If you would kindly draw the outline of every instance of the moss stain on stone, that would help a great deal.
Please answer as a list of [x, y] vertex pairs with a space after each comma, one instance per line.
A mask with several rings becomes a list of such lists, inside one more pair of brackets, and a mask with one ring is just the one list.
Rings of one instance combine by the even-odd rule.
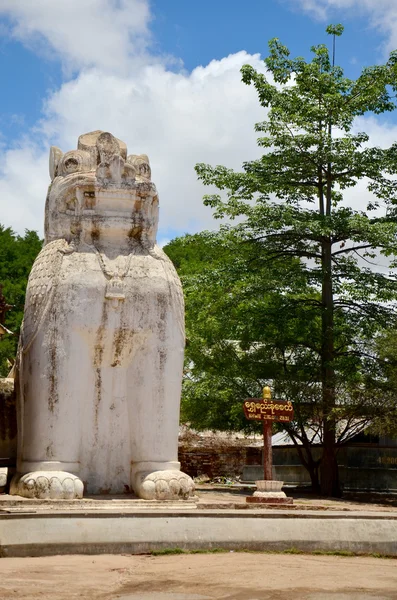
[[49, 351], [49, 362], [48, 366], [49, 372], [49, 387], [48, 406], [51, 413], [54, 413], [55, 406], [58, 402], [59, 398], [58, 391], [58, 384], [57, 375], [58, 371], [57, 360], [57, 347], [58, 331], [56, 326], [54, 325], [52, 332]]
[[51, 442], [46, 448], [46, 457], [49, 461], [50, 460], [54, 458], [53, 443]]
[[166, 338], [166, 321], [168, 305], [168, 299], [162, 294], [157, 295], [158, 318], [158, 322], [159, 338], [161, 342], [165, 342]]
[[95, 381], [95, 401], [94, 414], [95, 434], [96, 442], [98, 435], [98, 415], [102, 394], [102, 366], [104, 350], [104, 346], [103, 339], [106, 329], [108, 319], [106, 302], [104, 299], [102, 311], [101, 323], [97, 331], [96, 340], [94, 350], [94, 357]]
[[130, 338], [130, 331], [123, 327], [118, 327], [115, 331], [113, 342], [113, 356], [111, 366], [114, 367], [121, 365], [123, 351], [126, 345], [127, 340]]

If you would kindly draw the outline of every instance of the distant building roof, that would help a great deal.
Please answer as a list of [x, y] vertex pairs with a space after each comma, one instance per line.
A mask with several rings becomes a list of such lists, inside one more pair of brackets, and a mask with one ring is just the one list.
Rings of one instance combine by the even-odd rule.
[[[272, 436], [272, 446], [294, 446], [294, 443], [289, 435], [286, 431], [282, 431], [277, 433]], [[322, 442], [319, 432], [308, 427], [304, 429], [311, 444], [321, 444]], [[298, 445], [302, 445], [301, 441], [297, 440]]]
[[[348, 443], [374, 443], [374, 437], [377, 437], [377, 442], [382, 446], [397, 446], [397, 442], [396, 438], [391, 438], [374, 434], [370, 435], [368, 431], [369, 423], [363, 425], [362, 421], [358, 420], [349, 424], [348, 435]], [[293, 447], [294, 443], [289, 435], [285, 430], [272, 435], [272, 447]], [[311, 445], [322, 445], [321, 428], [305, 427], [305, 433]], [[342, 435], [340, 441], [346, 441], [346, 437], [345, 433], [346, 427], [346, 420], [341, 420], [337, 425], [337, 437], [340, 431]], [[301, 446], [302, 442], [296, 437], [297, 445]], [[363, 437], [365, 434], [365, 440]]]

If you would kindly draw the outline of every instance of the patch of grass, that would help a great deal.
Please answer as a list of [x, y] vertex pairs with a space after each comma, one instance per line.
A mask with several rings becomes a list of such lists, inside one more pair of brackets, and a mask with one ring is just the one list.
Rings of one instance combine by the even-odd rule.
[[303, 554], [304, 552], [296, 548], [292, 547], [293, 548], [286, 549], [280, 552], [280, 553], [285, 554]]
[[191, 554], [196, 554], [221, 553], [234, 552], [234, 550], [231, 551], [227, 549], [221, 548], [214, 548], [210, 549], [197, 549], [187, 550], [186, 553]]
[[319, 556], [361, 557], [370, 557], [382, 559], [392, 559], [396, 560], [397, 556], [378, 553], [367, 553], [355, 552], [347, 550], [320, 550], [306, 551], [293, 547], [282, 550], [253, 550], [245, 548], [234, 549], [215, 547], [217, 548], [199, 549], [184, 549], [176, 547], [178, 548], [166, 548], [157, 550], [153, 550], [148, 553], [153, 556], [161, 556], [186, 554], [190, 555], [195, 554], [242, 553], [265, 554], [277, 554]]
[[190, 549], [192, 550], [187, 549], [175, 548], [164, 548], [166, 549], [154, 550], [150, 551], [150, 555], [157, 556], [167, 555], [186, 554], [209, 554], [222, 553], [235, 552], [234, 550], [230, 550], [223, 548], [196, 549]]
[[150, 554], [154, 556], [172, 555], [181, 554], [185, 553], [186, 551], [180, 548], [165, 548], [163, 549], [150, 551]]
[[329, 550], [315, 550], [310, 553], [310, 554], [315, 555], [320, 555], [339, 556], [350, 557], [360, 555], [357, 553], [355, 553], [351, 551], [345, 550], [337, 550], [333, 551]]

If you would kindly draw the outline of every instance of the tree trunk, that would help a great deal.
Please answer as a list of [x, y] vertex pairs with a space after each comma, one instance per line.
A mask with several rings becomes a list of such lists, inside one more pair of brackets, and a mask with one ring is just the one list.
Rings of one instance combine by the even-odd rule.
[[320, 476], [321, 494], [325, 496], [339, 497], [342, 495], [341, 492], [339, 480], [339, 470], [336, 456], [335, 433], [335, 424], [334, 420], [330, 419], [323, 423], [324, 430], [323, 437], [323, 453], [320, 465]]
[[[319, 461], [313, 459], [312, 452], [312, 448], [310, 444], [305, 440], [302, 441], [302, 446], [299, 445], [294, 437], [290, 434], [295, 446], [302, 464], [309, 474], [311, 481], [312, 491], [316, 494], [320, 494], [321, 492], [319, 476]], [[305, 454], [304, 454], [303, 450], [304, 448]]]
[[[322, 302], [323, 306], [322, 315], [322, 339], [321, 362], [323, 419], [323, 455], [320, 467], [320, 482], [322, 495], [329, 496], [340, 496], [340, 492], [335, 443], [336, 434], [335, 429], [335, 420], [332, 414], [336, 401], [334, 362], [334, 329], [332, 271], [332, 245], [331, 238], [326, 238], [322, 244]], [[327, 198], [327, 214], [332, 209]]]
[[311, 481], [312, 492], [315, 494], [320, 494], [321, 492], [321, 488], [319, 478], [318, 465], [313, 461], [309, 461], [306, 468], [307, 468]]

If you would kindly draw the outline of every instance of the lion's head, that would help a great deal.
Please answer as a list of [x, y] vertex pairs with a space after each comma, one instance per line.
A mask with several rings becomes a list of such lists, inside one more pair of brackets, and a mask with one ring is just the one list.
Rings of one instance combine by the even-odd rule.
[[96, 131], [79, 136], [78, 149], [64, 153], [58, 148], [52, 147], [50, 151], [50, 174], [52, 181], [47, 198], [45, 216], [45, 243], [61, 237], [69, 242], [82, 239], [89, 243], [101, 240], [101, 236], [116, 239], [127, 236], [132, 245], [139, 245], [150, 249], [155, 243], [158, 221], [158, 198], [156, 189], [151, 180], [151, 171], [147, 155], [127, 155], [127, 145], [108, 132]]

